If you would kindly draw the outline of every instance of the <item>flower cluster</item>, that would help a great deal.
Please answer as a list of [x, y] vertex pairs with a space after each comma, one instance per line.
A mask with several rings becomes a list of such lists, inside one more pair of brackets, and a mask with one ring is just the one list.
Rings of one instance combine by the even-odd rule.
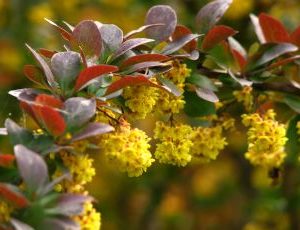
[[101, 215], [100, 213], [96, 211], [91, 202], [86, 202], [84, 205], [84, 209], [82, 214], [74, 217], [75, 222], [76, 222], [80, 225], [80, 229], [83, 230], [96, 230], [100, 229], [101, 225]]
[[13, 207], [6, 202], [1, 200], [0, 201], [0, 223], [5, 223], [9, 221], [10, 220], [10, 216], [13, 211]]
[[252, 94], [252, 87], [250, 86], [244, 86], [242, 90], [238, 91], [234, 91], [233, 94], [236, 97], [237, 101], [243, 103], [244, 107], [245, 107], [246, 111], [250, 112], [252, 110], [254, 102], [254, 98]]
[[242, 116], [242, 120], [245, 126], [250, 127], [248, 131], [248, 150], [245, 156], [252, 164], [257, 165], [264, 166], [268, 168], [280, 167], [283, 162], [286, 155], [284, 148], [285, 143], [287, 142], [285, 125], [280, 123], [275, 120], [275, 112], [272, 110], [268, 110], [263, 116], [257, 113], [251, 114], [245, 114]]
[[[179, 113], [182, 108], [184, 107], [185, 102], [182, 96], [177, 97], [166, 92], [162, 91], [159, 95], [155, 108], [158, 113], [166, 114], [164, 113]], [[168, 72], [162, 75], [164, 77], [172, 82], [183, 92], [186, 78], [189, 77], [191, 70], [187, 68], [186, 64], [183, 64], [178, 61], [173, 61], [173, 68]]]
[[110, 164], [114, 165], [122, 172], [127, 172], [130, 177], [140, 176], [144, 172], [149, 168], [154, 161], [149, 150], [150, 146], [149, 142], [150, 138], [143, 131], [136, 128], [132, 129], [128, 124], [123, 124], [113, 133], [102, 135], [100, 138], [99, 145], [102, 151], [107, 158]]

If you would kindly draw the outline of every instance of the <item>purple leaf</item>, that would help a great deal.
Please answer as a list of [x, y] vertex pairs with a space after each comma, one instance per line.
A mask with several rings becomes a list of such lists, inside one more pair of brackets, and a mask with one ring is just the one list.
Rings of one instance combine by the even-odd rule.
[[50, 68], [44, 59], [33, 49], [27, 44], [26, 45], [27, 47], [31, 52], [37, 61], [40, 65], [43, 70], [43, 71], [45, 75], [49, 85], [53, 88], [55, 89], [57, 88], [57, 84], [54, 77], [52, 72]]
[[111, 126], [103, 123], [91, 123], [89, 124], [88, 124], [86, 128], [85, 128], [81, 131], [73, 136], [72, 141], [76, 141], [84, 139], [90, 137], [107, 133], [112, 131], [115, 129]]
[[122, 43], [122, 44], [116, 52], [114, 53], [113, 58], [114, 59], [115, 59], [130, 50], [137, 47], [138, 46], [143, 45], [147, 43], [155, 41], [153, 39], [141, 38], [134, 38], [132, 39], [126, 40], [126, 41]]
[[127, 70], [122, 71], [123, 74], [128, 74], [141, 71], [142, 70], [153, 67], [157, 67], [168, 66], [168, 64], [155, 61], [147, 61], [149, 62], [144, 62], [135, 64], [126, 69]]
[[298, 49], [298, 47], [292, 44], [286, 43], [282, 43], [280, 44], [279, 44], [266, 51], [259, 60], [255, 63], [254, 67], [256, 67], [267, 63], [280, 56], [288, 53], [297, 51]]
[[22, 145], [15, 145], [14, 150], [18, 167], [20, 174], [26, 185], [26, 187], [32, 191], [39, 192], [39, 190], [43, 188], [43, 187], [49, 180], [48, 175], [48, 171], [47, 166], [45, 162], [41, 156]]
[[237, 78], [231, 70], [228, 70], [228, 73], [230, 77], [242, 86], [250, 86], [254, 83], [245, 79], [239, 78]]
[[155, 23], [157, 24], [153, 24], [145, 25], [135, 30], [131, 31], [124, 36], [124, 40], [126, 40], [131, 37], [135, 35], [144, 31], [149, 28], [156, 27], [164, 26], [164, 24], [160, 23]]
[[16, 97], [18, 100], [23, 101], [30, 102], [35, 100], [35, 98], [39, 93], [39, 91], [35, 89], [29, 88], [24, 88], [22, 89], [12, 90], [8, 92], [11, 96]]
[[83, 206], [85, 202], [93, 200], [92, 199], [92, 198], [88, 196], [73, 194], [64, 194], [60, 195], [57, 201], [57, 203], [54, 209], [55, 214], [59, 214], [67, 216], [72, 216], [81, 214], [83, 210]]
[[79, 230], [81, 229], [79, 225], [70, 218], [66, 217], [52, 218], [47, 217], [43, 222], [44, 230]]
[[171, 55], [172, 58], [186, 58], [192, 60], [197, 60], [199, 58], [199, 54], [200, 55], [198, 50], [195, 50], [190, 53], [178, 54]]
[[40, 196], [44, 196], [45, 195], [52, 190], [53, 190], [54, 186], [62, 181], [66, 179], [69, 180], [71, 179], [71, 175], [68, 173], [64, 173], [63, 175], [57, 178], [56, 178], [53, 180], [40, 190]]
[[31, 142], [33, 137], [29, 130], [25, 129], [26, 128], [21, 127], [11, 119], [7, 118], [5, 121], [5, 126], [8, 134], [13, 145], [20, 144], [27, 144]]
[[147, 35], [151, 38], [161, 41], [167, 40], [173, 33], [176, 27], [177, 23], [177, 18], [176, 13], [170, 6], [166, 5], [156, 5], [149, 9], [146, 16], [145, 25], [157, 24], [158, 23], [164, 24], [164, 26], [148, 28], [146, 30]]
[[215, 25], [220, 19], [224, 14], [229, 7], [232, 2], [232, 0], [216, 0], [209, 3], [202, 8], [201, 8], [196, 17], [196, 23], [199, 29], [200, 33], [207, 33], [211, 28], [215, 26]]
[[95, 99], [87, 99], [80, 97], [74, 97], [65, 101], [64, 106], [64, 110], [67, 112], [66, 117], [68, 125], [68, 127], [79, 127], [86, 123], [87, 122], [93, 117], [96, 112], [96, 103]]
[[196, 89], [196, 94], [201, 98], [207, 101], [214, 103], [219, 101], [218, 97], [217, 96], [212, 90], [204, 88], [199, 88], [201, 87], [197, 88]]
[[105, 48], [109, 50], [111, 52], [113, 52], [118, 49], [121, 44], [123, 40], [123, 31], [117, 26], [113, 24], [102, 24], [102, 25], [98, 27], [100, 31], [103, 43], [104, 43]]
[[162, 50], [162, 54], [167, 55], [169, 55], [177, 51], [182, 48], [187, 44], [202, 35], [194, 34], [188, 34], [188, 35], [181, 37], [181, 38], [170, 43]]
[[99, 57], [101, 53], [102, 45], [102, 40], [100, 32], [95, 22], [90, 20], [84, 20], [77, 24], [72, 33], [72, 34], [78, 45], [82, 48], [85, 55], [90, 58], [97, 57]]

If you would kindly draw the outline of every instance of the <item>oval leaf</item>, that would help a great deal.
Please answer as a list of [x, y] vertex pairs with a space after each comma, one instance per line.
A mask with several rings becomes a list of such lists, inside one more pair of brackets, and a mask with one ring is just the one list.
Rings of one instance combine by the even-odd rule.
[[60, 33], [63, 38], [68, 41], [71, 41], [72, 37], [72, 34], [67, 31], [63, 28], [52, 21], [46, 18], [44, 19], [50, 24], [54, 26]]
[[110, 52], [113, 52], [118, 49], [121, 44], [123, 40], [123, 31], [117, 26], [113, 24], [102, 24], [99, 28], [101, 35], [105, 48], [106, 49]]
[[115, 72], [119, 69], [118, 68], [117, 66], [107, 65], [96, 65], [87, 68], [80, 72], [80, 73], [76, 81], [75, 88], [76, 91], [80, 90], [86, 86], [87, 86], [90, 81], [101, 76], [101, 75], [110, 73]]
[[23, 72], [26, 77], [30, 80], [38, 85], [43, 87], [47, 86], [44, 80], [44, 76], [42, 70], [39, 68], [33, 65], [25, 65], [23, 69]]
[[131, 31], [124, 36], [124, 40], [126, 40], [131, 37], [146, 30], [146, 29], [154, 27], [162, 26], [165, 25], [161, 23], [157, 23], [155, 24], [151, 24], [142, 26], [135, 30]]
[[300, 47], [300, 25], [290, 36], [291, 42], [299, 47]]
[[215, 103], [219, 101], [218, 97], [217, 96], [212, 90], [203, 88], [196, 88], [196, 94], [201, 98], [207, 101]]
[[264, 34], [262, 30], [261, 26], [259, 22], [259, 20], [257, 16], [253, 14], [250, 14], [250, 18], [252, 23], [253, 24], [256, 35], [261, 44], [267, 43], [266, 42], [266, 38], [265, 40]]
[[153, 61], [160, 62], [165, 61], [171, 59], [168, 56], [160, 54], [141, 54], [137, 55], [130, 57], [127, 59], [121, 64], [121, 68], [122, 68], [133, 65], [138, 63], [145, 62]]
[[0, 183], [0, 197], [3, 197], [10, 202], [14, 204], [19, 208], [23, 208], [27, 206], [29, 203], [29, 202], [26, 197], [22, 194], [18, 187], [15, 186], [10, 184]]
[[[177, 25], [173, 34], [172, 35], [172, 41], [179, 40], [181, 38], [186, 36], [187, 35], [192, 34], [192, 31], [188, 28], [185, 26], [181, 25]], [[185, 45], [183, 47], [184, 50], [188, 52], [192, 52], [192, 51], [197, 49], [197, 40], [195, 39], [189, 42]]]
[[169, 64], [159, 62], [155, 61], [148, 61], [150, 62], [146, 62], [138, 63], [129, 67], [129, 68], [124, 71], [121, 72], [124, 74], [128, 74], [138, 72], [145, 69], [153, 67], [157, 67], [168, 66]]
[[164, 24], [164, 26], [155, 27], [149, 28], [146, 29], [146, 34], [151, 38], [161, 41], [166, 40], [171, 36], [175, 29], [177, 24], [177, 17], [176, 13], [170, 6], [164, 5], [157, 5], [150, 8], [147, 13], [145, 21], [145, 25], [158, 24], [156, 23]]

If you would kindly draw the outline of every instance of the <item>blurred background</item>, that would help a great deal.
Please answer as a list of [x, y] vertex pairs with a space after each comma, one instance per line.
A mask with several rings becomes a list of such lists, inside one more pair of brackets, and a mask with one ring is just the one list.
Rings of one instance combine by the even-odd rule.
[[[95, 155], [98, 174], [93, 183], [89, 185], [91, 193], [98, 199], [97, 207], [102, 214], [102, 230], [129, 229], [168, 229], [172, 230], [207, 229], [292, 229], [292, 226], [299, 226], [299, 196], [300, 192], [270, 185], [270, 180], [264, 170], [252, 168], [242, 157], [247, 147], [244, 132], [234, 132], [228, 138], [229, 145], [216, 161], [206, 165], [193, 164], [185, 168], [179, 168], [155, 164], [149, 171], [139, 178], [129, 178], [106, 165], [104, 160], [100, 160], [101, 156]], [[35, 63], [24, 45], [26, 42], [35, 48], [45, 48], [57, 50], [62, 50], [62, 41], [59, 35], [44, 19], [45, 17], [57, 22], [66, 21], [73, 25], [84, 19], [91, 19], [106, 23], [114, 23], [123, 29], [125, 33], [142, 25], [146, 11], [154, 4], [169, 4], [178, 12], [179, 22], [194, 29], [194, 18], [200, 8], [209, 1], [203, 0], [172, 0], [166, 1], [152, 0], [9, 0], [0, 0], [0, 127], [7, 116], [17, 120], [22, 117], [16, 101], [6, 93], [11, 89], [26, 87], [30, 87], [31, 83], [22, 74], [23, 64]], [[292, 31], [300, 24], [300, 0], [235, 0], [221, 22], [231, 26], [240, 32], [236, 37], [247, 49], [256, 39], [248, 18], [249, 13], [267, 12], [279, 19]], [[7, 140], [0, 139], [1, 152], [8, 148]], [[293, 178], [297, 178], [300, 174], [295, 174]]]

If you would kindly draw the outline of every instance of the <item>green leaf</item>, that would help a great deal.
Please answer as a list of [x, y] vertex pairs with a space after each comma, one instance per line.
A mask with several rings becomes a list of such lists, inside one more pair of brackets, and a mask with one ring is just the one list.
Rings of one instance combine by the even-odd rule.
[[199, 74], [193, 74], [193, 75], [188, 78], [187, 77], [187, 82], [188, 82], [202, 88], [209, 89], [213, 91], [217, 91], [217, 89], [216, 87], [211, 80], [207, 77], [203, 75]]
[[210, 114], [215, 114], [216, 112], [214, 103], [209, 102], [200, 98], [193, 92], [186, 92], [184, 93], [185, 103], [186, 101], [185, 105], [184, 110], [186, 114], [192, 117], [203, 116], [212, 115]]
[[287, 131], [286, 136], [288, 139], [288, 141], [286, 145], [286, 150], [288, 154], [287, 161], [292, 163], [293, 162], [297, 162], [298, 154], [299, 156], [300, 143], [299, 141], [300, 137], [298, 133], [297, 123], [300, 121], [300, 115], [297, 115], [293, 117], [289, 122]]
[[287, 95], [283, 100], [283, 102], [289, 106], [289, 107], [295, 111], [295, 112], [300, 113], [300, 98], [292, 95]]

